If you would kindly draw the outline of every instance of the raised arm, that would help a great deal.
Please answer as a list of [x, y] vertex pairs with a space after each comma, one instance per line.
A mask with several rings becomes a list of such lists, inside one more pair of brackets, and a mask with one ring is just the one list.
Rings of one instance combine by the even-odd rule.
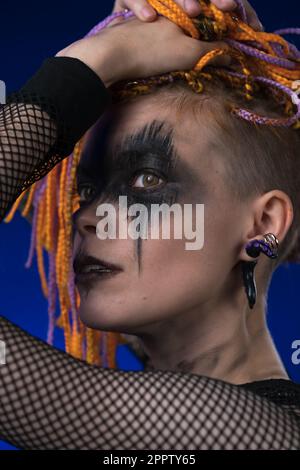
[[82, 61], [76, 58], [66, 57], [50, 57], [44, 61], [41, 67], [33, 77], [18, 91], [9, 95], [6, 105], [0, 106], [0, 221], [20, 193], [51, 170], [58, 162], [71, 153], [76, 143], [89, 127], [94, 123], [111, 101], [111, 96], [105, 85], [98, 75]]
[[293, 412], [238, 386], [207, 377], [190, 374], [161, 371], [121, 371], [92, 366], [52, 347], [26, 333], [3, 318], [0, 318], [0, 338], [6, 342], [6, 364], [0, 366], [0, 437], [19, 447], [29, 449], [102, 449], [106, 450], [145, 449], [157, 450], [244, 449], [300, 449], [300, 421]]

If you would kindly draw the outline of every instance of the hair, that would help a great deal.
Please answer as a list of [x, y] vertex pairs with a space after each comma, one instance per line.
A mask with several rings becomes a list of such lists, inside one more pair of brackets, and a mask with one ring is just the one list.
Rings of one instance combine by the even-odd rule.
[[[280, 264], [291, 262], [300, 263], [300, 144], [300, 131], [296, 132], [292, 127], [263, 126], [237, 118], [230, 110], [233, 104], [238, 107], [242, 107], [245, 103], [245, 99], [240, 89], [236, 88], [229, 89], [219, 77], [215, 77], [214, 81], [206, 82], [204, 91], [200, 94], [196, 94], [182, 81], [166, 85], [162, 89], [158, 89], [154, 94], [159, 94], [159, 102], [162, 108], [170, 107], [175, 108], [178, 112], [186, 111], [197, 124], [213, 129], [214, 145], [218, 151], [224, 155], [226, 176], [226, 183], [234, 198], [243, 201], [255, 195], [262, 194], [273, 189], [279, 189], [283, 191], [290, 197], [294, 211], [293, 221], [283, 241], [279, 244], [278, 257], [270, 261], [271, 272]], [[282, 117], [282, 108], [262, 89], [248, 104], [247, 108], [255, 112], [278, 118]]]
[[[293, 87], [300, 78], [299, 51], [278, 34], [254, 31], [247, 23], [245, 12], [240, 8], [241, 19], [234, 13], [223, 13], [207, 0], [200, 0], [202, 14], [192, 19], [172, 0], [147, 0], [155, 9], [175, 23], [194, 38], [210, 41], [223, 39], [227, 41], [227, 49], [217, 49], [202, 56], [192, 71], [179, 71], [139, 80], [118, 82], [110, 87], [114, 102], [130, 100], [144, 93], [160, 94], [161, 104], [167, 103], [188, 112], [197, 120], [205, 113], [210, 126], [215, 128], [215, 144], [219, 149], [227, 148], [226, 157], [229, 163], [226, 167], [228, 185], [234, 197], [244, 200], [251, 195], [263, 193], [275, 188], [283, 190], [291, 199], [294, 210], [293, 222], [285, 238], [279, 247], [279, 257], [274, 261], [269, 260], [271, 272], [280, 262], [300, 262], [299, 218], [300, 214], [300, 176], [298, 154], [300, 135], [300, 100]], [[41, 180], [37, 180], [19, 196], [5, 220], [9, 223], [18, 207], [22, 209], [22, 215], [32, 219], [32, 240], [27, 266], [31, 264], [35, 247], [43, 292], [48, 299], [49, 324], [47, 341], [52, 345], [55, 326], [61, 326], [64, 330], [66, 352], [93, 364], [115, 368], [117, 345], [127, 343], [145, 364], [148, 359], [132, 335], [90, 329], [83, 324], [78, 314], [80, 299], [75, 285], [71, 262], [71, 216], [79, 208], [79, 197], [76, 191], [76, 170], [87, 134], [76, 144], [72, 154], [60, 162]], [[212, 67], [208, 64], [215, 57], [224, 53], [231, 56], [234, 62], [231, 67]], [[89, 35], [96, 33], [115, 18], [115, 13], [93, 28]], [[45, 273], [43, 254], [44, 248], [49, 254], [49, 272]], [[58, 292], [60, 311], [56, 313], [55, 300]], [[241, 7], [240, 0], [235, 1]]]

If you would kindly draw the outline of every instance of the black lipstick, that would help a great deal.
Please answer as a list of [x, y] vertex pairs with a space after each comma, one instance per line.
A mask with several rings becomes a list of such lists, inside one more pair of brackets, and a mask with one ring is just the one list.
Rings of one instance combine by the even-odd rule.
[[73, 263], [73, 267], [75, 275], [75, 284], [85, 284], [90, 285], [90, 282], [97, 281], [107, 279], [112, 277], [124, 270], [118, 265], [114, 264], [84, 253], [80, 251], [75, 257]]

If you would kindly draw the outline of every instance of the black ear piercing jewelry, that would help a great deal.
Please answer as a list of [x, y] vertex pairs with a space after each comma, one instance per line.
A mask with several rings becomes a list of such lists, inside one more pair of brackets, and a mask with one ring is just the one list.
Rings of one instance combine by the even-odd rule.
[[[273, 233], [267, 233], [262, 240], [258, 239], [255, 239], [249, 242], [245, 247], [246, 252], [250, 257], [255, 258], [259, 256], [261, 252], [270, 258], [274, 259], [278, 257], [278, 251], [279, 241]], [[243, 282], [244, 282], [245, 289], [248, 300], [249, 306], [252, 309], [256, 301], [257, 293], [256, 285], [254, 275], [254, 270], [258, 260], [253, 261], [242, 261]]]

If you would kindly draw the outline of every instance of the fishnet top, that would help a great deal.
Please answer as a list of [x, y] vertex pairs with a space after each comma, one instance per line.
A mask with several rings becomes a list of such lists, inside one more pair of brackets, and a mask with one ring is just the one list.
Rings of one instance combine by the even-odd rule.
[[[22, 449], [93, 449], [118, 450], [133, 449], [163, 450], [232, 449], [300, 449], [300, 385], [287, 380], [267, 380], [240, 385], [233, 385], [220, 380], [188, 373], [157, 370], [131, 371], [116, 370], [90, 365], [59, 350], [32, 336], [4, 318], [0, 316], [0, 339], [6, 343], [6, 364], [0, 365], [0, 438]], [[1, 107], [0, 178], [0, 211], [1, 219], [20, 192], [45, 174], [61, 159], [71, 153], [75, 144], [88, 128], [96, 121], [110, 101], [110, 94], [99, 77], [80, 60], [55, 56], [46, 60], [36, 74], [17, 92], [10, 95], [6, 105]]]

